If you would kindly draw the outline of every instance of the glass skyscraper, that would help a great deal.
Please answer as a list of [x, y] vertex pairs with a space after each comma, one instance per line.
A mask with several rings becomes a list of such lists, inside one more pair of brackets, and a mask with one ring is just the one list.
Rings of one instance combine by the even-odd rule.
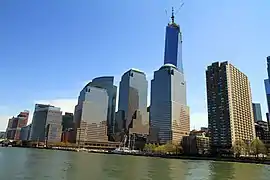
[[260, 103], [252, 103], [253, 114], [254, 118], [254, 122], [261, 121], [262, 121], [261, 107]]
[[109, 97], [106, 89], [98, 87], [91, 86], [91, 83], [88, 83], [81, 91], [78, 99], [78, 103], [75, 107], [74, 117], [76, 126], [76, 142], [80, 144], [82, 143], [91, 142], [95, 141], [104, 142], [108, 141], [107, 130], [107, 123], [108, 103]]
[[268, 112], [270, 112], [270, 56], [268, 56], [267, 59], [267, 68], [268, 78], [264, 80], [265, 88], [266, 95], [268, 108]]
[[115, 133], [115, 116], [116, 100], [117, 88], [114, 84], [114, 77], [112, 76], [105, 76], [101, 77], [98, 77], [92, 80], [93, 81], [89, 83], [90, 86], [99, 87], [100, 87], [107, 90], [108, 96], [108, 106], [107, 121], [108, 131], [108, 135], [110, 135]]
[[165, 43], [164, 63], [165, 64], [171, 64], [175, 65], [178, 69], [179, 71], [183, 73], [182, 53], [182, 35], [180, 30], [180, 26], [174, 22], [174, 15], [172, 11], [172, 22], [168, 24], [166, 28]]
[[[142, 127], [147, 127], [149, 126], [149, 120], [147, 112], [147, 94], [148, 84], [145, 73], [139, 70], [135, 69], [130, 69], [129, 71], [125, 72], [121, 79], [120, 83], [119, 92], [119, 97], [118, 110], [124, 112], [124, 119], [123, 128], [127, 130], [131, 129], [129, 128], [136, 128], [132, 126], [135, 124], [134, 123], [133, 121], [136, 120], [141, 122]], [[138, 130], [132, 129], [134, 130], [133, 132], [139, 133], [141, 130], [141, 133], [145, 133], [145, 128], [143, 128], [139, 130], [141, 128], [137, 129]]]
[[187, 105], [186, 94], [186, 83], [184, 79], [184, 74], [177, 69], [177, 67], [172, 64], [164, 64], [159, 70], [154, 72], [154, 78], [151, 82], [151, 95], [150, 116], [151, 120], [150, 122], [151, 126], [150, 131], [150, 135], [153, 142], [157, 141], [159, 143], [164, 144], [168, 142], [172, 142], [180, 143], [182, 137], [188, 135], [190, 130], [190, 126], [189, 109]]
[[164, 144], [165, 143], [170, 142], [181, 143], [182, 137], [188, 135], [190, 128], [190, 122], [189, 107], [187, 106], [186, 93], [186, 83], [184, 78], [184, 74], [182, 60], [182, 37], [179, 25], [174, 22], [174, 13], [172, 10], [172, 21], [167, 25], [166, 30], [164, 60], [164, 65], [158, 70], [154, 72], [154, 78], [151, 82], [151, 93], [150, 116], [150, 132], [149, 141], [154, 143], [156, 142]]

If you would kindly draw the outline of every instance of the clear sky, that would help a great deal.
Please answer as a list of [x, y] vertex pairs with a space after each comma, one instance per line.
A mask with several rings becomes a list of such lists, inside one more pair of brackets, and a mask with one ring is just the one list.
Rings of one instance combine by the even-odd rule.
[[[118, 85], [120, 77], [129, 68], [137, 68], [146, 72], [150, 81], [152, 77], [153, 71], [158, 69], [163, 63], [165, 26], [167, 25], [169, 17], [165, 12], [165, 8], [170, 12], [172, 6], [180, 7], [181, 2], [177, 0], [138, 0], [134, 1], [120, 0], [116, 1], [108, 0], [48, 0], [44, 1], [26, 0], [22, 1], [16, 0], [0, 0], [0, 80], [1, 84], [0, 93], [0, 130], [5, 130], [9, 116], [17, 115], [22, 110], [27, 109], [33, 112], [34, 103], [38, 102], [47, 103], [61, 107], [63, 111], [73, 111], [79, 92], [86, 82], [98, 76], [111, 75], [116, 76], [116, 85]], [[188, 103], [191, 109], [191, 127], [207, 126], [207, 116], [205, 82], [205, 68], [215, 61], [228, 60], [248, 76], [251, 83], [253, 101], [262, 103], [263, 116], [266, 110], [266, 102], [263, 81], [267, 76], [266, 69], [266, 56], [270, 55], [270, 31], [269, 14], [270, 0], [185, 0], [185, 4], [180, 12], [176, 16], [176, 22], [180, 24], [183, 34], [183, 61], [188, 91]]]

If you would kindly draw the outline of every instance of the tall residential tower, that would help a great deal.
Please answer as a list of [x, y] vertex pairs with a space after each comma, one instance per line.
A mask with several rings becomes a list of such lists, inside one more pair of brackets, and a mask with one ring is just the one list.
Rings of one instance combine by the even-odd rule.
[[252, 107], [252, 100], [251, 95], [250, 84], [248, 79], [246, 75], [240, 71], [234, 66], [227, 62], [219, 63], [218, 61], [207, 67], [206, 74], [207, 95], [208, 111], [208, 122], [210, 138], [210, 143], [211, 149], [213, 153], [217, 152], [222, 149], [230, 149], [236, 140], [243, 140], [248, 143], [252, 141], [255, 137], [255, 130]]

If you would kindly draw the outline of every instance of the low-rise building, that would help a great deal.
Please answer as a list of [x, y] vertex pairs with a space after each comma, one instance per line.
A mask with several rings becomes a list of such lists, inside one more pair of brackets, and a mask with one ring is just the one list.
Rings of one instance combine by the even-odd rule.
[[210, 148], [209, 143], [209, 137], [206, 137], [204, 132], [200, 134], [199, 131], [195, 131], [197, 132], [189, 135], [191, 136], [184, 136], [181, 143], [183, 148], [184, 153], [190, 155], [201, 155], [208, 154]]

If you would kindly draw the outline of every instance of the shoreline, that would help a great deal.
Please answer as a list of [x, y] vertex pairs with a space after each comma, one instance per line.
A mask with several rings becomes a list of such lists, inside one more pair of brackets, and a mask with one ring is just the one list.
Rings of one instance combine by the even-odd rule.
[[159, 154], [135, 153], [114, 153], [110, 151], [103, 150], [90, 150], [74, 148], [64, 148], [58, 147], [60, 148], [52, 147], [54, 148], [34, 147], [26, 147], [18, 146], [14, 146], [12, 147], [25, 148], [39, 149], [50, 150], [66, 151], [81, 152], [93, 153], [104, 154], [113, 154], [123, 156], [137, 156], [154, 158], [173, 159], [193, 160], [215, 161], [220, 162], [227, 162], [244, 163], [255, 164], [270, 165], [270, 160], [268, 159], [256, 159], [246, 158], [242, 158], [236, 159], [238, 158], [224, 157], [216, 157], [196, 156], [176, 155], [163, 154]]

